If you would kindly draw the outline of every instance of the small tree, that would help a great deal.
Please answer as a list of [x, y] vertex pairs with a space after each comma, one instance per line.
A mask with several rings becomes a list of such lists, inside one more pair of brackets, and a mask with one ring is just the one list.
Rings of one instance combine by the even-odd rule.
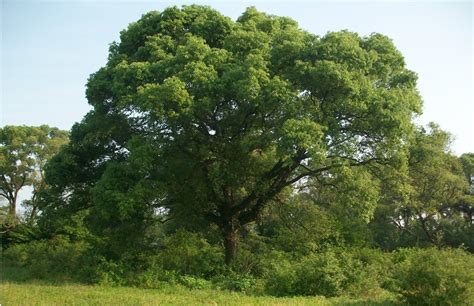
[[[52, 157], [59, 149], [64, 144], [68, 142], [68, 133], [45, 125], [37, 127], [21, 126], [6, 126], [0, 129], [0, 196], [7, 200], [9, 218], [16, 219], [17, 201], [20, 190], [26, 186], [33, 186], [33, 197], [31, 203], [35, 202], [35, 198], [38, 192], [44, 185], [44, 168], [46, 161]], [[36, 206], [33, 204], [32, 213], [36, 212]]]

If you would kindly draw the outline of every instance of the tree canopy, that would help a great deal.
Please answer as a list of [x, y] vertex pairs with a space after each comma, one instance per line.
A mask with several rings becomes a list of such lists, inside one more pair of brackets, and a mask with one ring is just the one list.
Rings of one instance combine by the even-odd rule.
[[150, 12], [121, 32], [120, 41], [111, 45], [107, 64], [89, 77], [86, 94], [93, 110], [71, 130], [71, 143], [49, 164], [48, 177], [54, 200], [49, 201], [52, 214], [62, 207], [75, 211], [87, 209], [90, 226], [113, 241], [123, 233], [142, 233], [147, 225], [164, 217], [177, 219], [192, 226], [215, 224], [222, 232], [228, 264], [235, 257], [240, 229], [258, 219], [262, 212], [277, 196], [310, 178], [331, 178], [338, 168], [340, 177], [350, 173], [346, 169], [374, 163], [402, 163], [405, 153], [403, 145], [413, 131], [412, 118], [421, 111], [421, 101], [416, 86], [416, 74], [406, 68], [403, 57], [389, 38], [379, 33], [364, 37], [350, 31], [332, 32], [320, 37], [300, 29], [294, 20], [265, 14], [249, 7], [235, 22], [206, 6], [169, 7], [162, 12]]

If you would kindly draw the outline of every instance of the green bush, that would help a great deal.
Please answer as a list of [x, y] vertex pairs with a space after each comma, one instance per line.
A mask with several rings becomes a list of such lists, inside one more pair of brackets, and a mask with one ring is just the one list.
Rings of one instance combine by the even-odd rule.
[[278, 296], [293, 295], [313, 295], [336, 296], [340, 294], [346, 281], [345, 273], [341, 262], [335, 252], [330, 250], [320, 253], [315, 253], [305, 256], [298, 260], [282, 260], [274, 263], [272, 271], [267, 274], [266, 279], [266, 287], [267, 293]]
[[190, 289], [209, 289], [212, 287], [212, 283], [209, 281], [201, 278], [193, 277], [195, 276], [183, 275], [185, 276], [180, 276], [178, 279], [178, 283], [183, 286]]
[[395, 291], [401, 294], [406, 303], [414, 305], [472, 305], [474, 302], [474, 256], [459, 249], [450, 249], [440, 250], [433, 248], [427, 249], [406, 249], [400, 250], [394, 254], [394, 264], [393, 275]]
[[151, 289], [156, 289], [161, 288], [167, 285], [173, 285], [178, 284], [179, 274], [174, 271], [166, 270], [162, 269], [162, 267], [153, 266], [141, 272], [133, 274], [133, 278], [130, 279], [129, 284], [130, 285], [142, 288]]
[[216, 289], [236, 291], [241, 292], [251, 292], [255, 291], [257, 282], [255, 278], [251, 276], [247, 275], [245, 276], [241, 275], [231, 272], [227, 272], [226, 274], [222, 274], [214, 277], [211, 280], [213, 284]]
[[175, 271], [182, 275], [190, 275], [207, 278], [222, 272], [224, 268], [224, 264], [223, 260], [222, 251], [219, 247], [209, 244], [201, 235], [181, 230], [174, 234], [165, 238], [163, 244], [156, 257], [156, 263], [164, 269]]
[[89, 268], [90, 277], [92, 282], [95, 283], [106, 286], [122, 286], [127, 284], [126, 278], [127, 268], [123, 263], [105, 260], [104, 258], [98, 258], [97, 262], [93, 266]]
[[56, 281], [76, 281], [81, 280], [84, 275], [82, 272], [84, 264], [83, 260], [83, 256], [89, 248], [88, 244], [84, 242], [71, 242], [68, 238], [61, 236], [57, 236], [50, 240], [34, 241], [23, 244], [16, 244], [10, 247], [3, 252], [3, 256], [4, 264], [14, 267], [20, 267], [27, 272], [29, 278]]
[[298, 265], [296, 269], [296, 281], [294, 285], [295, 293], [303, 295], [313, 295], [338, 296], [342, 291], [344, 283], [347, 278], [342, 267], [342, 263], [333, 251], [327, 251], [317, 254], [312, 254], [305, 257], [303, 259]]
[[346, 278], [343, 285], [344, 291], [344, 295], [357, 296], [368, 296], [379, 293], [389, 278], [389, 270], [391, 263], [389, 254], [383, 252], [375, 249], [362, 248], [343, 251], [338, 255], [341, 259], [340, 259]]
[[295, 263], [292, 262], [286, 259], [279, 259], [279, 261], [275, 261], [265, 276], [265, 289], [267, 294], [278, 296], [290, 296], [295, 294], [295, 285], [297, 276], [296, 274]]
[[328, 297], [342, 295], [359, 296], [379, 292], [382, 285], [388, 277], [387, 266], [390, 262], [387, 256], [378, 250], [364, 249], [347, 250], [340, 248], [333, 248], [317, 253], [313, 253], [298, 259], [282, 256], [276, 257], [271, 266], [267, 267], [268, 273], [265, 274], [265, 289], [268, 294], [280, 296], [297, 295], [323, 295]]

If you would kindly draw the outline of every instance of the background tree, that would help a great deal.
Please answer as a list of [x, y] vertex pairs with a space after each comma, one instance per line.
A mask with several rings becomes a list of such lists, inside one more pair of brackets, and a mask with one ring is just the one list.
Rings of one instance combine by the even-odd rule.
[[34, 214], [37, 208], [35, 204], [37, 194], [44, 186], [44, 168], [47, 161], [50, 158], [58, 151], [61, 146], [67, 143], [68, 139], [68, 133], [45, 125], [37, 127], [21, 126], [6, 126], [0, 129], [0, 194], [7, 202], [10, 218], [16, 219], [16, 215], [18, 195], [21, 189], [26, 186], [33, 186], [32, 197], [30, 203], [32, 206], [32, 214]]
[[377, 178], [371, 175], [367, 167], [342, 167], [329, 171], [326, 175], [308, 179], [303, 183], [298, 184], [290, 196], [284, 197], [281, 194], [274, 200], [275, 204], [268, 208], [260, 221], [257, 229], [260, 235], [271, 238], [271, 245], [288, 252], [295, 252], [299, 254], [309, 254], [323, 250], [328, 247], [345, 245], [358, 246], [368, 246], [371, 241], [370, 232], [367, 224], [372, 218], [373, 213], [379, 201], [379, 182]]
[[458, 208], [462, 213], [465, 217], [467, 223], [471, 225], [474, 223], [474, 153], [466, 153], [461, 155], [460, 159], [463, 169], [464, 173], [469, 184], [470, 188], [461, 202], [459, 203]]
[[39, 196], [39, 204], [42, 215], [37, 222], [42, 231], [50, 236], [58, 234], [65, 234], [73, 238], [84, 238], [90, 235], [90, 230], [86, 220], [90, 213], [92, 205], [92, 197], [91, 190], [94, 185], [101, 177], [109, 161], [117, 161], [124, 160], [125, 152], [124, 145], [132, 134], [126, 121], [120, 116], [107, 114], [107, 108], [98, 108], [86, 115], [82, 122], [75, 124], [71, 130], [69, 144], [61, 149], [46, 165], [46, 180], [47, 187]]
[[395, 189], [385, 189], [386, 197], [379, 209], [379, 222], [383, 219], [387, 222], [392, 223], [402, 236], [406, 234], [412, 237], [400, 237], [399, 243], [407, 245], [430, 243], [439, 246], [449, 242], [445, 238], [449, 226], [459, 228], [458, 221], [461, 203], [465, 202], [469, 187], [459, 158], [451, 154], [449, 150], [451, 139], [449, 134], [443, 131], [435, 124], [431, 122], [427, 129], [420, 127], [409, 144], [408, 175], [399, 177], [400, 183], [405, 188]]
[[[249, 7], [236, 22], [207, 7], [191, 5], [180, 8], [172, 7], [162, 12], [150, 12], [121, 32], [120, 42], [112, 44], [107, 64], [91, 76], [87, 85], [87, 99], [94, 109], [72, 132], [71, 142], [51, 166], [51, 183], [58, 168], [72, 174], [51, 187], [56, 190], [56, 207], [69, 207], [79, 198], [82, 207], [90, 207], [89, 223], [100, 233], [110, 233], [110, 217], [126, 228], [135, 223], [135, 230], [142, 231], [145, 220], [157, 219], [153, 211], [166, 211], [169, 217], [192, 224], [213, 224], [220, 229], [224, 241], [226, 262], [230, 263], [236, 255], [240, 229], [255, 221], [278, 194], [309, 177], [327, 176], [329, 171], [338, 168], [390, 162], [403, 153], [401, 147], [412, 128], [411, 118], [420, 111], [421, 103], [416, 87], [416, 75], [405, 68], [403, 57], [388, 38], [379, 34], [364, 37], [345, 31], [319, 37], [299, 29], [297, 23], [289, 18], [266, 15]], [[77, 169], [91, 175], [79, 178], [72, 169]], [[81, 149], [84, 143], [91, 145], [86, 152]], [[108, 124], [97, 124], [98, 117]], [[115, 132], [123, 127], [125, 132]]]

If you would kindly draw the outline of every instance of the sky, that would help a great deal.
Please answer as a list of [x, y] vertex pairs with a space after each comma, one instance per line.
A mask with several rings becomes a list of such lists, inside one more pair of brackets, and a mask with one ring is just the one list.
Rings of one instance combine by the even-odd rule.
[[150, 10], [160, 11], [169, 6], [195, 3], [209, 5], [235, 20], [249, 6], [255, 6], [258, 10], [295, 19], [303, 29], [321, 36], [329, 31], [348, 30], [356, 32], [363, 36], [378, 32], [389, 36], [404, 56], [408, 67], [419, 75], [418, 87], [424, 102], [423, 115], [415, 121], [421, 125], [433, 121], [454, 135], [453, 152], [459, 155], [468, 152], [474, 152], [473, 37], [473, 5], [471, 1], [371, 1], [322, 2], [318, 1], [225, 1], [218, 2], [200, 1], [114, 1], [110, 0], [92, 1], [51, 1], [1, 0], [1, 82], [0, 125], [37, 125], [46, 124], [68, 130], [90, 110], [85, 97], [85, 84], [90, 74], [106, 64], [109, 43], [119, 40], [119, 32]]

